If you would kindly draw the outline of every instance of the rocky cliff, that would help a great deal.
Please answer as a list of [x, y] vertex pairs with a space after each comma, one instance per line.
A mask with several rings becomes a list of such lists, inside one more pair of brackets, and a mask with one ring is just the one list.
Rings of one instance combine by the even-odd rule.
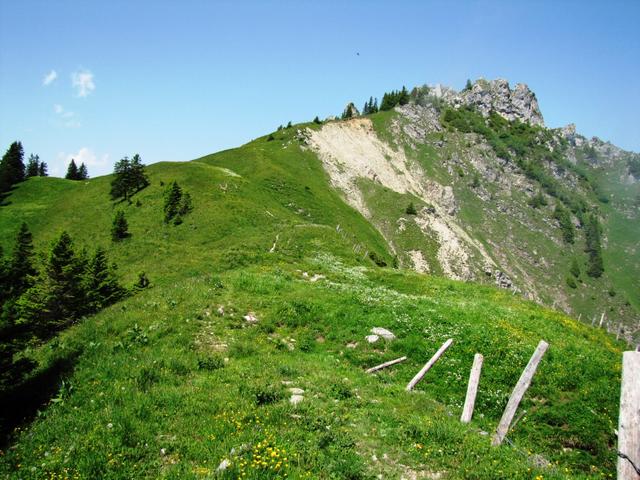
[[[411, 101], [389, 112], [330, 123], [302, 134], [307, 145], [318, 154], [335, 188], [341, 191], [346, 201], [372, 222], [382, 234], [400, 264], [420, 271], [465, 280], [490, 283], [589, 320], [604, 313], [611, 326], [631, 336], [632, 327], [619, 326], [620, 322], [632, 323], [639, 300], [629, 277], [615, 261], [621, 250], [633, 262], [629, 270], [640, 274], [640, 237], [634, 234], [638, 216], [633, 201], [640, 192], [629, 167], [638, 156], [595, 138], [589, 140], [575, 132], [575, 126], [547, 130], [534, 93], [523, 83], [511, 88], [506, 80], [479, 81], [460, 92], [441, 86], [414, 88]], [[591, 215], [600, 221], [606, 260], [605, 274], [597, 278], [588, 277], [584, 224]], [[574, 230], [574, 239], [567, 243], [564, 229]], [[567, 211], [571, 226], [562, 225], [562, 214]], [[416, 204], [415, 215], [404, 209], [409, 203]], [[624, 183], [624, 192], [615, 189]]]

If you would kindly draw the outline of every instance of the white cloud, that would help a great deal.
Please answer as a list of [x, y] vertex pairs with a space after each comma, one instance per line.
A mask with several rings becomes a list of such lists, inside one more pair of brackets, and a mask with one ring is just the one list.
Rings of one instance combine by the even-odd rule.
[[61, 125], [68, 128], [77, 128], [81, 126], [81, 123], [74, 112], [66, 111], [62, 105], [58, 104], [53, 104], [54, 111], [62, 122]]
[[78, 97], [87, 97], [91, 92], [95, 90], [95, 85], [93, 79], [93, 74], [87, 70], [83, 70], [72, 73], [71, 78], [72, 82], [72, 86], [76, 89], [76, 93]]
[[45, 75], [42, 81], [42, 86], [47, 86], [51, 84], [52, 82], [56, 80], [57, 76], [58, 76], [56, 71], [55, 70], [51, 70], [50, 72]]
[[88, 167], [103, 167], [109, 164], [109, 154], [104, 154], [100, 157], [87, 147], [81, 147], [77, 153], [67, 154], [61, 151], [58, 155], [58, 160], [64, 161], [66, 166], [73, 158], [78, 166], [83, 163]]

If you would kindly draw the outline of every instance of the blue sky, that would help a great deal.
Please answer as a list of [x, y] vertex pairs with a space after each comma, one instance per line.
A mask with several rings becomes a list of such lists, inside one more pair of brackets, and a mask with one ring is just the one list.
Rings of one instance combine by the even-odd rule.
[[595, 135], [631, 150], [640, 151], [640, 37], [638, 30], [640, 2], [538, 1], [399, 2], [353, 1], [229, 2], [199, 1], [21, 1], [0, 0], [0, 148], [4, 151], [13, 140], [21, 140], [27, 153], [38, 153], [54, 175], [63, 175], [70, 157], [87, 162], [91, 176], [109, 173], [116, 159], [139, 152], [146, 164], [166, 160], [188, 160], [249, 141], [290, 120], [297, 122], [339, 113], [350, 99], [359, 106], [371, 95], [380, 97], [384, 91], [401, 87], [440, 83], [462, 89], [466, 79], [504, 77], [512, 83], [525, 82], [536, 92], [547, 126], [558, 127], [574, 121], [582, 134]]

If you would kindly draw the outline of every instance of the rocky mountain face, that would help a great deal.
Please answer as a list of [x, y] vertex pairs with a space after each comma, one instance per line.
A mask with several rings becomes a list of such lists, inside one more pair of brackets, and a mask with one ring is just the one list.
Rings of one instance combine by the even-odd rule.
[[508, 80], [500, 79], [488, 81], [481, 78], [470, 87], [459, 92], [452, 89], [438, 85], [433, 88], [430, 93], [437, 98], [441, 98], [450, 105], [456, 108], [463, 105], [474, 108], [484, 116], [488, 117], [490, 112], [494, 111], [509, 121], [518, 120], [533, 125], [544, 126], [544, 121], [537, 102], [535, 94], [524, 84], [517, 84], [511, 89]]
[[[462, 280], [493, 284], [591, 322], [597, 320], [631, 340], [637, 333], [637, 315], [640, 297], [633, 275], [640, 275], [640, 231], [638, 217], [640, 186], [634, 172], [634, 161], [640, 166], [639, 156], [596, 138], [586, 139], [571, 125], [561, 129], [546, 129], [534, 92], [522, 83], [511, 88], [506, 80], [479, 81], [460, 92], [441, 86], [415, 88], [409, 103], [375, 115], [325, 123], [321, 128], [300, 132], [305, 145], [317, 153], [335, 188], [382, 233], [399, 264], [416, 270]], [[590, 220], [599, 224], [604, 261], [604, 274], [590, 277], [586, 222]], [[567, 242], [567, 230], [575, 233]]]

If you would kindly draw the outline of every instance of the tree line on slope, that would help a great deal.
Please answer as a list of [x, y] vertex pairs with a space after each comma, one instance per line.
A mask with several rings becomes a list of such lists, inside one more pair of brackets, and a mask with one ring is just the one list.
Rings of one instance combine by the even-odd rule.
[[29, 177], [42, 176], [47, 176], [47, 172], [48, 168], [46, 163], [40, 161], [38, 155], [31, 154], [27, 166], [24, 163], [24, 150], [21, 142], [15, 141], [9, 147], [3, 156], [0, 162], [0, 195], [5, 195], [17, 184]]
[[68, 232], [63, 232], [53, 241], [48, 250], [36, 255], [34, 251], [33, 238], [26, 224], [22, 223], [16, 237], [12, 254], [7, 258], [0, 251], [0, 301], [2, 308], [0, 315], [0, 392], [17, 386], [36, 365], [19, 354], [26, 347], [48, 339], [61, 330], [71, 325], [83, 316], [95, 313], [130, 294], [132, 290], [122, 287], [116, 276], [116, 265], [109, 262], [104, 249], [98, 247], [90, 257], [85, 249], [76, 249]]

